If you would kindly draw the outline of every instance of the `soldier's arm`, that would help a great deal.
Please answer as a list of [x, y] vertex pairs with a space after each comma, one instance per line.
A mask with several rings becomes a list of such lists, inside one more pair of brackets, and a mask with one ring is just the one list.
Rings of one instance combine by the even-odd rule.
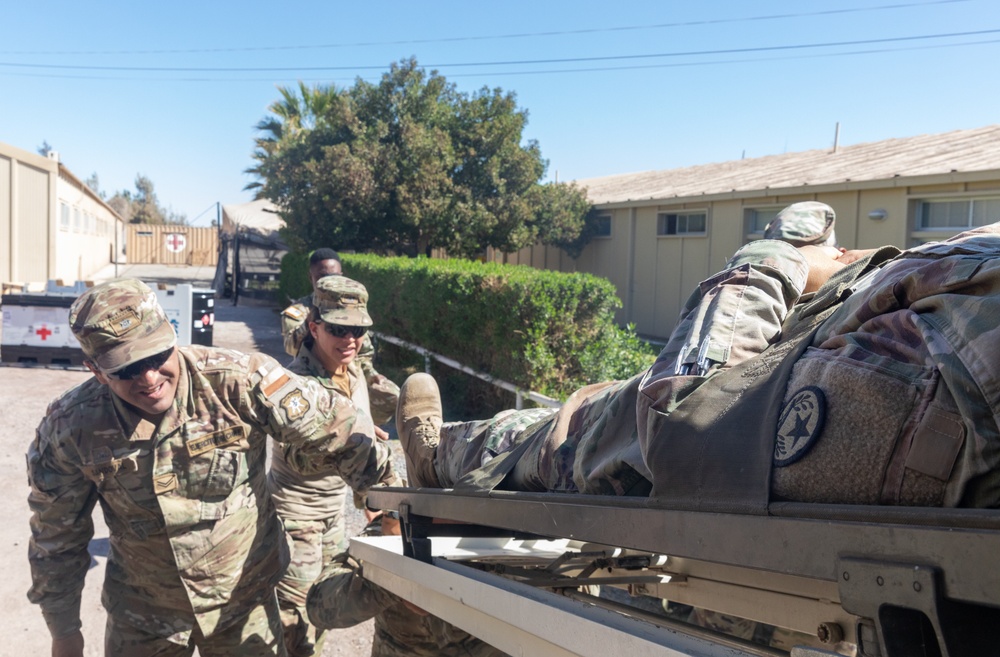
[[327, 565], [309, 592], [306, 607], [311, 623], [322, 629], [338, 629], [351, 627], [368, 620], [392, 605], [402, 600], [398, 597], [364, 578], [361, 565], [356, 562], [344, 552]]
[[281, 314], [283, 345], [285, 350], [290, 356], [295, 357], [301, 345], [308, 333], [308, 326], [306, 320], [308, 316], [308, 308], [299, 302], [285, 309]]
[[350, 485], [353, 490], [363, 492], [378, 484], [396, 485], [398, 478], [391, 466], [389, 448], [374, 436], [374, 428], [368, 415], [359, 411], [347, 397], [327, 391], [316, 381], [290, 373], [268, 356], [256, 354], [251, 358], [250, 405], [255, 419], [267, 428], [268, 433], [280, 443], [304, 445]]
[[66, 639], [72, 642], [72, 636], [81, 629], [80, 610], [81, 594], [91, 558], [87, 548], [94, 532], [92, 512], [97, 499], [96, 488], [64, 452], [49, 421], [43, 421], [27, 454], [28, 475], [30, 490], [28, 501], [32, 514], [30, 523], [29, 560], [33, 583], [28, 593], [29, 601], [39, 604], [53, 640]]
[[782, 324], [789, 311], [805, 290], [809, 273], [809, 263], [795, 247], [777, 240], [758, 240], [742, 247], [727, 264], [726, 269], [701, 283], [689, 299], [668, 343], [659, 355], [650, 378], [677, 375], [707, 375], [717, 370], [733, 366], [760, 353], [779, 337]]
[[370, 335], [365, 335], [356, 360], [359, 364], [368, 387], [371, 413], [375, 425], [382, 425], [391, 420], [394, 415], [399, 395], [399, 386], [376, 370], [373, 363], [374, 353], [374, 347]]

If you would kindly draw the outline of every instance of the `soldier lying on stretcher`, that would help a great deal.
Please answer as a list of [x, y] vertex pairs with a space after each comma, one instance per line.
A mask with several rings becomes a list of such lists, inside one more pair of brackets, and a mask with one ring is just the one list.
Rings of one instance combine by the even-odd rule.
[[[717, 443], [736, 448], [729, 459], [760, 462], [763, 448], [766, 459], [752, 504], [777, 499], [827, 503], [997, 507], [1000, 496], [997, 462], [1000, 457], [1000, 369], [996, 365], [1000, 334], [1000, 223], [902, 252], [889, 246], [872, 252], [844, 252], [763, 240], [743, 246], [722, 272], [703, 282], [690, 298], [670, 340], [650, 369], [627, 381], [592, 385], [575, 392], [559, 410], [506, 411], [487, 421], [443, 424], [437, 385], [428, 375], [413, 375], [402, 388], [396, 422], [406, 455], [410, 486], [637, 495], [679, 500], [688, 484], [712, 479], [714, 463], [691, 457], [688, 446]], [[310, 595], [310, 613], [330, 613], [331, 600], [320, 583]]]

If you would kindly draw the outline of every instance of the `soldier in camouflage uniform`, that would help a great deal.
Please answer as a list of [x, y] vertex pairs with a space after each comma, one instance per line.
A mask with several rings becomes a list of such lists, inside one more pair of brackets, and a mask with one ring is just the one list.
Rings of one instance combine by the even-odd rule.
[[[636, 408], [646, 372], [626, 381], [595, 384], [574, 392], [558, 411], [535, 409], [503, 412], [491, 420], [442, 424], [437, 386], [429, 375], [413, 374], [402, 387], [396, 423], [407, 460], [407, 478], [412, 486], [452, 487], [466, 475], [489, 465], [496, 455], [517, 450], [517, 458], [507, 458], [506, 487], [516, 490], [628, 495], [647, 495], [651, 478], [639, 448]], [[723, 272], [703, 283], [684, 309], [679, 325], [659, 358], [689, 375], [702, 377], [761, 352], [780, 331], [782, 317], [803, 292], [818, 289], [824, 271], [833, 268], [841, 252], [831, 247], [806, 246], [799, 250], [780, 240], [757, 240], [740, 249]]]
[[266, 436], [283, 442], [309, 444], [357, 490], [364, 491], [376, 484], [398, 484], [385, 444], [374, 439], [372, 421], [343, 396], [332, 396], [321, 386], [289, 372], [268, 356], [200, 346], [176, 347], [176, 336], [154, 294], [142, 281], [125, 279], [99, 285], [82, 294], [70, 308], [69, 323], [95, 376], [52, 402], [27, 453], [31, 516], [29, 555], [33, 582], [28, 599], [40, 605], [53, 638], [52, 655], [82, 657], [81, 592], [91, 559], [87, 547], [93, 535], [92, 513], [99, 502], [111, 533], [103, 600], [108, 613], [105, 654], [112, 656], [191, 655], [196, 645], [200, 655], [285, 655], [274, 588], [287, 562], [287, 546], [265, 482]]
[[[289, 447], [273, 449], [268, 485], [291, 542], [292, 553], [289, 567], [276, 588], [289, 657], [317, 655], [322, 652], [323, 631], [310, 623], [305, 611], [306, 595], [324, 566], [347, 548], [343, 510], [346, 488], [344, 481], [332, 471], [305, 475], [296, 470], [288, 460], [296, 458], [299, 454]], [[362, 284], [340, 275], [330, 275], [316, 281], [306, 324], [310, 333], [300, 347], [297, 358], [288, 366], [289, 371], [313, 379], [334, 395], [341, 395], [351, 400], [357, 408], [370, 412], [368, 390], [357, 358], [359, 348], [372, 321], [366, 309], [368, 293]], [[388, 440], [388, 434], [376, 425], [375, 432], [379, 439]], [[376, 423], [387, 422], [391, 416], [374, 417]]]
[[[369, 398], [372, 409], [376, 417], [391, 417], [395, 411], [399, 388], [394, 382], [377, 372], [373, 364], [374, 348], [370, 335], [365, 335], [357, 358], [369, 388]], [[289, 356], [297, 357], [301, 346], [309, 334], [307, 319], [311, 304], [312, 294], [299, 299], [282, 312], [282, 333], [285, 351]], [[328, 276], [342, 275], [342, 266], [339, 255], [333, 249], [321, 248], [313, 252], [310, 257], [309, 272], [310, 282], [314, 289], [319, 279]]]
[[[294, 358], [298, 356], [299, 348], [309, 335], [307, 320], [312, 299], [310, 294], [299, 299], [282, 312], [282, 334], [286, 353]], [[324, 277], [342, 275], [342, 264], [338, 253], [332, 249], [326, 248], [316, 249], [310, 256], [309, 263], [309, 273], [310, 283], [314, 292], [317, 281]]]
[[[400, 402], [408, 417], [397, 414], [397, 427], [405, 448], [410, 485], [451, 487], [465, 475], [521, 442], [526, 442], [510, 474], [513, 488], [522, 490], [608, 494], [646, 494], [650, 478], [639, 449], [635, 410], [644, 373], [624, 382], [595, 384], [574, 392], [558, 412], [541, 409], [506, 411], [491, 420], [442, 424], [438, 404], [422, 405], [420, 393]], [[783, 209], [765, 230], [766, 239], [750, 243], [736, 253], [724, 271], [702, 283], [689, 300], [671, 338], [657, 362], [668, 362], [678, 375], [705, 377], [759, 354], [780, 335], [781, 324], [788, 310], [808, 292], [813, 293], [834, 272], [856, 256], [844, 257], [844, 250], [833, 248], [835, 213], [828, 204], [804, 201]], [[433, 400], [437, 395], [436, 384], [425, 375], [413, 375], [408, 387], [418, 386]]]
[[[294, 445], [274, 451], [269, 483], [278, 511], [293, 542], [291, 565], [277, 588], [289, 657], [320, 654], [324, 629], [349, 627], [375, 616], [374, 657], [422, 655], [448, 657], [493, 657], [500, 654], [474, 637], [433, 616], [417, 612], [395, 596], [356, 577], [355, 564], [346, 556], [342, 516], [332, 493], [344, 488], [340, 479], [327, 471], [316, 471], [320, 462]], [[362, 284], [342, 276], [327, 276], [317, 281], [307, 322], [310, 333], [289, 370], [313, 378], [330, 390], [350, 397], [358, 408], [368, 408], [368, 393], [356, 356], [362, 332], [374, 323], [367, 311], [368, 292]], [[336, 588], [328, 597], [334, 603], [310, 623], [305, 611], [308, 590], [323, 569], [327, 589]], [[331, 336], [329, 330], [346, 333], [343, 337]], [[361, 330], [352, 333], [345, 332], [341, 327]]]
[[717, 424], [698, 440], [711, 439], [711, 431], [739, 431], [748, 440], [772, 445], [771, 498], [824, 503], [997, 507], [1000, 503], [1000, 434], [995, 407], [1000, 378], [994, 359], [1000, 344], [1000, 224], [993, 224], [941, 242], [919, 246], [903, 253], [889, 247], [866, 253], [811, 246], [796, 250], [782, 241], [760, 240], [741, 249], [725, 271], [703, 282], [691, 297], [670, 340], [650, 370], [632, 380], [576, 392], [561, 411], [513, 435], [510, 462], [471, 470], [485, 442], [475, 438], [501, 423], [489, 420], [456, 435], [442, 424], [434, 381], [416, 375], [403, 384], [397, 421], [414, 484], [508, 488], [522, 490], [659, 496], [658, 488], [667, 488], [667, 464], [678, 461], [670, 431], [693, 425], [671, 425], [679, 409], [718, 408], [721, 416], [751, 403], [742, 393], [749, 386], [779, 391], [773, 409], [753, 406], [758, 418], [772, 411], [777, 423]]

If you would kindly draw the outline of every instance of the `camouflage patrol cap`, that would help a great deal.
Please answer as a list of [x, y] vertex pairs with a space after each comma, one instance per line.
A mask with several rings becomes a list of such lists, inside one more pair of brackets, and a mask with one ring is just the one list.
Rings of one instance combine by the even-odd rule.
[[793, 204], [785, 208], [765, 227], [764, 238], [783, 240], [795, 246], [816, 245], [836, 246], [836, 239], [834, 230], [835, 220], [835, 212], [828, 204], [810, 201]]
[[176, 334], [152, 290], [142, 281], [135, 279], [118, 279], [95, 286], [78, 297], [70, 307], [69, 318], [71, 331], [80, 343], [85, 356], [104, 372], [113, 373], [133, 363], [171, 348], [176, 344]]
[[338, 275], [322, 277], [316, 284], [313, 294], [313, 304], [323, 322], [347, 326], [370, 326], [374, 323], [367, 311], [368, 294], [364, 285], [347, 277]]

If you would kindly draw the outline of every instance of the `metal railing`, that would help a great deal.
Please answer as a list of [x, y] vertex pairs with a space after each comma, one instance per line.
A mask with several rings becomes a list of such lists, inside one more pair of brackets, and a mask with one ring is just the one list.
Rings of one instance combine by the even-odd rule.
[[480, 379], [508, 391], [515, 393], [516, 397], [515, 407], [520, 411], [523, 407], [523, 400], [526, 398], [545, 407], [560, 408], [563, 402], [536, 392], [523, 390], [514, 384], [502, 380], [485, 373], [474, 370], [452, 359], [390, 335], [372, 331], [373, 335], [379, 339], [416, 352], [424, 356], [424, 371], [430, 373], [431, 358], [443, 364]]

